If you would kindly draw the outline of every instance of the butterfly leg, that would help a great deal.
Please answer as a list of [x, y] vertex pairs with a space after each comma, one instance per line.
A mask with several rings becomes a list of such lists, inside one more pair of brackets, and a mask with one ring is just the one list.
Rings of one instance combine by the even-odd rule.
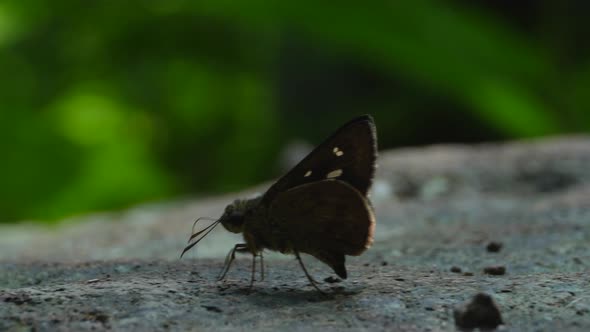
[[229, 252], [226, 257], [225, 261], [224, 266], [218, 278], [218, 280], [223, 280], [228, 272], [231, 265], [235, 258], [235, 255], [236, 251], [239, 252], [247, 252], [249, 251], [247, 245], [248, 244], [236, 244]]
[[251, 278], [249, 288], [251, 290], [253, 286], [255, 280], [256, 264], [256, 259], [257, 255], [255, 254], [253, 254], [252, 257], [252, 261]]
[[317, 285], [316, 281], [314, 280], [308, 272], [297, 250], [294, 250], [295, 255], [306, 276], [310, 282], [312, 286], [322, 294], [325, 294]]
[[262, 250], [259, 254], [260, 258], [260, 271], [261, 279], [259, 280], [263, 281], [265, 277], [264, 272], [264, 268], [263, 257]]
[[262, 252], [258, 253], [260, 254], [254, 255], [253, 254], [252, 271], [251, 284], [253, 283], [254, 279], [255, 270], [256, 270], [255, 264], [256, 257], [260, 257], [260, 281], [263, 281], [265, 277], [264, 271], [264, 267], [263, 256]]

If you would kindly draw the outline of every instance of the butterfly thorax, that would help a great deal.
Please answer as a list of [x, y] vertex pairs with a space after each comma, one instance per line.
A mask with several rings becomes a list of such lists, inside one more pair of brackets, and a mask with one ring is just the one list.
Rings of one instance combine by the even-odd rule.
[[220, 219], [220, 221], [227, 230], [233, 233], [243, 233], [244, 238], [251, 252], [256, 253], [261, 251], [266, 248], [267, 249], [278, 251], [285, 253], [290, 252], [290, 245], [285, 234], [278, 227], [279, 223], [269, 218], [268, 210], [262, 203], [262, 196], [250, 199], [235, 200], [232, 204], [228, 205]]

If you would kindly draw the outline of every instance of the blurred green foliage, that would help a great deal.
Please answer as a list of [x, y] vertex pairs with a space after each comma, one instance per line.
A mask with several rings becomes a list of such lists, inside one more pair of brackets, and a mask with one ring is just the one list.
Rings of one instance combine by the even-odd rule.
[[0, 13], [0, 222], [28, 219], [52, 220], [87, 211], [118, 208], [145, 201], [163, 199], [182, 195], [233, 190], [277, 176], [277, 153], [296, 135], [315, 143], [349, 118], [362, 113], [374, 113], [379, 127], [381, 147], [454, 141], [477, 141], [532, 137], [562, 133], [590, 131], [590, 47], [586, 39], [589, 29], [583, 14], [588, 7], [584, 1], [491, 2], [417, 0], [331, 3], [327, 2], [211, 1], [79, 1], [1, 0]]

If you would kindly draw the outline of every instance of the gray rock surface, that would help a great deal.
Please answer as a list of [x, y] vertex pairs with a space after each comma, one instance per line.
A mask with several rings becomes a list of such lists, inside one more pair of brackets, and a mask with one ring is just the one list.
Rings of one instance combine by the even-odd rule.
[[[295, 260], [288, 256], [265, 254], [266, 280], [256, 282], [252, 291], [248, 290], [251, 260], [247, 256], [239, 259], [224, 282], [215, 281], [226, 253], [239, 238], [218, 228], [184, 259], [178, 259], [196, 216], [219, 216], [225, 205], [235, 198], [263, 191], [265, 186], [241, 193], [220, 197], [147, 205], [124, 211], [72, 218], [54, 227], [45, 227], [29, 223], [0, 227], [0, 330], [200, 330], [315, 330], [338, 331], [344, 328], [375, 330], [456, 330], [452, 311], [480, 292], [490, 295], [499, 308], [506, 330], [589, 331], [590, 324], [590, 137], [578, 136], [523, 142], [469, 146], [440, 146], [384, 152], [380, 155], [378, 174], [371, 196], [378, 216], [375, 245], [362, 256], [348, 259], [349, 279], [340, 282], [331, 278], [319, 284], [330, 296], [322, 296], [310, 286]], [[308, 256], [303, 259], [319, 281], [334, 274], [326, 267]], [[505, 274], [491, 275], [483, 272], [489, 266], [505, 266]], [[499, 252], [489, 252], [485, 247], [492, 241], [503, 243]]]

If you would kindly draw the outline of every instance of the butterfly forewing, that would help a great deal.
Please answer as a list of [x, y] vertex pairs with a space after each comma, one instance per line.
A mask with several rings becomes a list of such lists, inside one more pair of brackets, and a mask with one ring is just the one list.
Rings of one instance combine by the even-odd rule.
[[[264, 197], [264, 203], [269, 204], [274, 198], [279, 193], [303, 184], [329, 179], [336, 179], [349, 184], [365, 197], [371, 185], [375, 169], [376, 149], [376, 134], [373, 120], [370, 116], [366, 115], [352, 120], [344, 125], [306, 157], [289, 172], [275, 183], [266, 193]], [[312, 196], [311, 200], [317, 199]]]

